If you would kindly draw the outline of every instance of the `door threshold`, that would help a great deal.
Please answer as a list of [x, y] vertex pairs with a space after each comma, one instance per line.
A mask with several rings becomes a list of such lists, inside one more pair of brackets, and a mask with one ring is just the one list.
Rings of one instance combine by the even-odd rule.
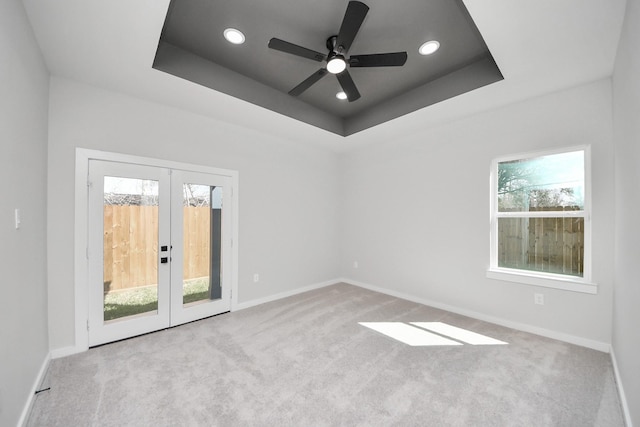
[[199, 322], [226, 314], [230, 313], [230, 311], [226, 311], [221, 313], [215, 314], [204, 318], [191, 321], [161, 329], [129, 337], [109, 342], [89, 347], [89, 349], [93, 349], [98, 348], [112, 344], [130, 340], [144, 336], [148, 335], [152, 335], [161, 332], [177, 328], [193, 323]]

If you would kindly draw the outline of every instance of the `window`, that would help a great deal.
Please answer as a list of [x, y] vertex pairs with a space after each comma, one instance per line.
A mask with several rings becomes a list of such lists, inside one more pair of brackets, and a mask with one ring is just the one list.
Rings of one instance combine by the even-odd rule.
[[590, 248], [589, 151], [587, 147], [566, 151], [559, 151], [507, 157], [495, 160], [492, 165], [491, 262], [488, 277], [543, 286], [595, 293], [595, 285], [590, 283]]

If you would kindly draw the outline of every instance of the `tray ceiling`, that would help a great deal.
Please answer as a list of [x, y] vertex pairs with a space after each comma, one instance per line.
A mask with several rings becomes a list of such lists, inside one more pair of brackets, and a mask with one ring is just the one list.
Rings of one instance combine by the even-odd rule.
[[[152, 67], [343, 136], [349, 135], [436, 103], [498, 81], [503, 78], [488, 48], [461, 0], [397, 0], [393, 2], [381, 0], [364, 0], [370, 9], [349, 51], [349, 55], [406, 51], [409, 57], [403, 67], [350, 68], [350, 73], [362, 96], [352, 103], [335, 98], [341, 87], [333, 74], [326, 76], [298, 97], [289, 96], [289, 91], [326, 64], [267, 48], [269, 40], [274, 37], [327, 54], [326, 39], [338, 33], [348, 4], [347, 0], [307, 1], [273, 0], [266, 2], [243, 0], [171, 0]], [[239, 45], [232, 45], [223, 38], [223, 31], [230, 27], [240, 29], [246, 35], [246, 43]], [[434, 55], [421, 56], [417, 49], [428, 40], [438, 40], [441, 46]]]

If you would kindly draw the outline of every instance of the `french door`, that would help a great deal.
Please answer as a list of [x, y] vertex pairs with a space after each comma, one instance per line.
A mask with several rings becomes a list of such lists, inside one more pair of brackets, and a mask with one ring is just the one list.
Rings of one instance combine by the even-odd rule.
[[158, 330], [229, 311], [231, 306], [231, 219], [230, 210], [231, 178], [227, 176], [140, 165], [97, 160], [89, 160], [89, 233], [89, 345], [93, 346]]

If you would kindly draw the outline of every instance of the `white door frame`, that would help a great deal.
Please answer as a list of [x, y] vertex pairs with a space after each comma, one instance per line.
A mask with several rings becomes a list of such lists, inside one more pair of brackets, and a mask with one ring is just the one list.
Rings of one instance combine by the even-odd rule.
[[144, 157], [80, 148], [76, 148], [75, 187], [74, 281], [75, 317], [75, 348], [76, 352], [86, 351], [89, 347], [88, 321], [89, 317], [89, 302], [88, 233], [88, 186], [89, 161], [94, 160], [110, 161], [205, 173], [225, 176], [230, 178], [232, 183], [231, 212], [231, 238], [232, 242], [230, 266], [231, 280], [231, 311], [235, 311], [238, 304], [238, 217], [239, 175], [238, 171]]

